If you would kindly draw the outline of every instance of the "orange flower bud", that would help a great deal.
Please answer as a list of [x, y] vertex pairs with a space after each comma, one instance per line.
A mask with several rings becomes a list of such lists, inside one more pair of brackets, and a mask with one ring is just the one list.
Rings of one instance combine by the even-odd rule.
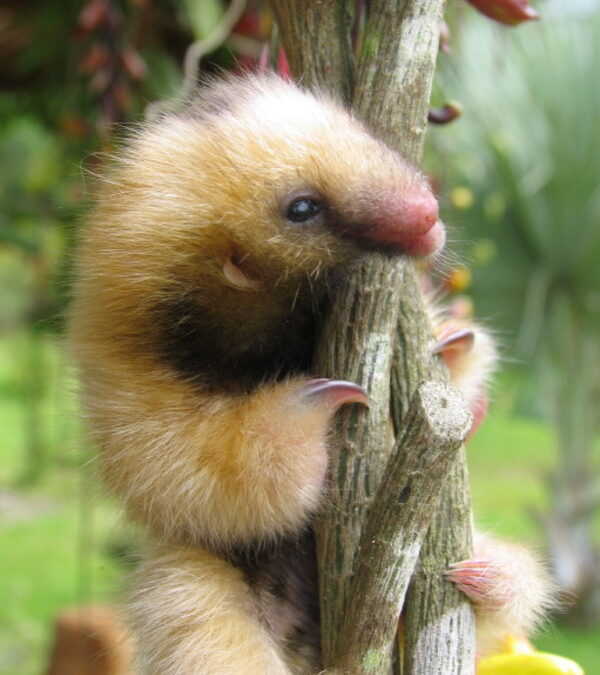
[[540, 18], [539, 14], [529, 5], [528, 0], [466, 0], [481, 13], [498, 22], [509, 25], [516, 25], [529, 20], [536, 20]]
[[108, 2], [105, 0], [90, 0], [83, 8], [79, 16], [78, 23], [80, 27], [86, 31], [92, 31], [97, 29], [101, 24], [105, 22], [110, 11]]
[[106, 48], [100, 44], [92, 44], [88, 51], [78, 64], [78, 72], [87, 75], [92, 75], [102, 68], [106, 68], [110, 63], [112, 57]]
[[428, 109], [428, 122], [436, 124], [446, 124], [452, 122], [460, 116], [462, 112], [462, 108], [456, 103], [447, 103], [441, 107]]
[[447, 291], [454, 293], [459, 293], [467, 289], [471, 283], [471, 274], [469, 268], [462, 266], [455, 267], [449, 270], [444, 281], [444, 286]]

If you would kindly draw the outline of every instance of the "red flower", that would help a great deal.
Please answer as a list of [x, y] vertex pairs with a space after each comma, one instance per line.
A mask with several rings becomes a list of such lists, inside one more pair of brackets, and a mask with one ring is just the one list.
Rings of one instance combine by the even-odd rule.
[[516, 25], [529, 20], [536, 20], [540, 18], [539, 14], [529, 5], [528, 0], [466, 0], [473, 6], [483, 14], [499, 22], [509, 25]]

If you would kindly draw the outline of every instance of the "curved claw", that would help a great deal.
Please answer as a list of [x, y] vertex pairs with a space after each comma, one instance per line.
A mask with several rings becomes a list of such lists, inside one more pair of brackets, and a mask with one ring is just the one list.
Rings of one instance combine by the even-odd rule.
[[323, 405], [335, 410], [341, 406], [348, 403], [358, 403], [368, 406], [369, 402], [368, 396], [364, 389], [357, 384], [342, 380], [314, 379], [309, 381], [298, 393], [299, 400], [303, 403], [310, 405]]
[[440, 353], [446, 356], [449, 352], [466, 354], [472, 350], [475, 338], [475, 334], [473, 330], [469, 329], [463, 329], [444, 334], [441, 338], [433, 347], [431, 351], [434, 355]]
[[492, 561], [482, 559], [477, 560], [466, 560], [451, 564], [445, 573], [446, 578], [450, 581], [474, 603], [481, 604], [492, 607], [501, 606], [506, 602], [506, 595], [502, 590], [502, 585], [498, 583], [502, 581], [502, 575]]

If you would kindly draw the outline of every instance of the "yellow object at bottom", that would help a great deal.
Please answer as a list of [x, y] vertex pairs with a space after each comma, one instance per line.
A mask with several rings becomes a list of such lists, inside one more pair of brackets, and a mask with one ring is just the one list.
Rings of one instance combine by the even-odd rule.
[[504, 653], [491, 656], [480, 659], [477, 666], [477, 675], [584, 675], [582, 668], [572, 660], [544, 652], [534, 652], [530, 653]]

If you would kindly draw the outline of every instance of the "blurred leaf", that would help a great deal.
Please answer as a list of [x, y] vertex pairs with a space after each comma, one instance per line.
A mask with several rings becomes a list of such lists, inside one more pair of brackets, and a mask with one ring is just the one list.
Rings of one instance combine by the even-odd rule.
[[90, 0], [83, 8], [79, 16], [79, 24], [85, 31], [92, 31], [98, 28], [106, 19], [110, 11], [110, 6], [107, 0]]
[[14, 119], [0, 136], [0, 151], [3, 161], [0, 165], [0, 180], [9, 198], [14, 198], [19, 191], [38, 193], [50, 187], [57, 182], [61, 173], [58, 169], [61, 160], [59, 143], [56, 137], [45, 130], [43, 126], [29, 116]]
[[224, 11], [222, 3], [218, 0], [181, 0], [187, 20], [195, 38], [200, 40], [209, 36], [214, 30], [222, 18]]
[[146, 65], [138, 52], [130, 46], [125, 46], [121, 53], [121, 58], [123, 66], [130, 77], [134, 80], [140, 81], [145, 78], [147, 71]]
[[[556, 469], [550, 482], [551, 509], [542, 518], [558, 582], [576, 598], [569, 611], [580, 622], [593, 622], [600, 617], [600, 575], [595, 571], [599, 553], [593, 542], [589, 502], [598, 480], [598, 462], [594, 440], [600, 428], [600, 151], [600, 89], [597, 85], [597, 65], [600, 61], [600, 13], [586, 18], [549, 21], [510, 34], [493, 26], [470, 21], [462, 27], [454, 70], [447, 73], [446, 85], [460, 92], [465, 111], [463, 117], [437, 140], [457, 184], [470, 186], [475, 196], [472, 209], [453, 212], [472, 238], [492, 238], [499, 253], [482, 266], [475, 266], [473, 291], [478, 307], [514, 336], [509, 353], [537, 365], [538, 396], [554, 424], [557, 448]], [[489, 195], [499, 195], [505, 200], [505, 209], [488, 209]]]
[[173, 57], [163, 51], [155, 49], [149, 49], [144, 51], [142, 55], [147, 66], [147, 76], [144, 82], [145, 87], [148, 91], [150, 99], [167, 99], [173, 96], [178, 90], [180, 86], [182, 74], [179, 66]]
[[453, 97], [459, 95], [464, 108], [463, 117], [444, 131], [432, 130], [436, 146], [451, 166], [455, 184], [471, 186], [475, 199], [472, 209], [455, 213], [456, 222], [464, 223], [471, 238], [493, 238], [499, 253], [481, 272], [475, 271], [474, 291], [483, 310], [491, 316], [512, 317], [514, 327], [531, 319], [530, 297], [542, 298], [537, 291], [530, 296], [530, 278], [546, 277], [547, 293], [563, 287], [583, 312], [586, 321], [597, 321], [600, 292], [600, 142], [600, 88], [595, 86], [597, 65], [600, 61], [600, 19], [598, 14], [585, 20], [546, 21], [514, 33], [473, 20], [462, 24], [451, 67], [444, 63], [443, 84]]

